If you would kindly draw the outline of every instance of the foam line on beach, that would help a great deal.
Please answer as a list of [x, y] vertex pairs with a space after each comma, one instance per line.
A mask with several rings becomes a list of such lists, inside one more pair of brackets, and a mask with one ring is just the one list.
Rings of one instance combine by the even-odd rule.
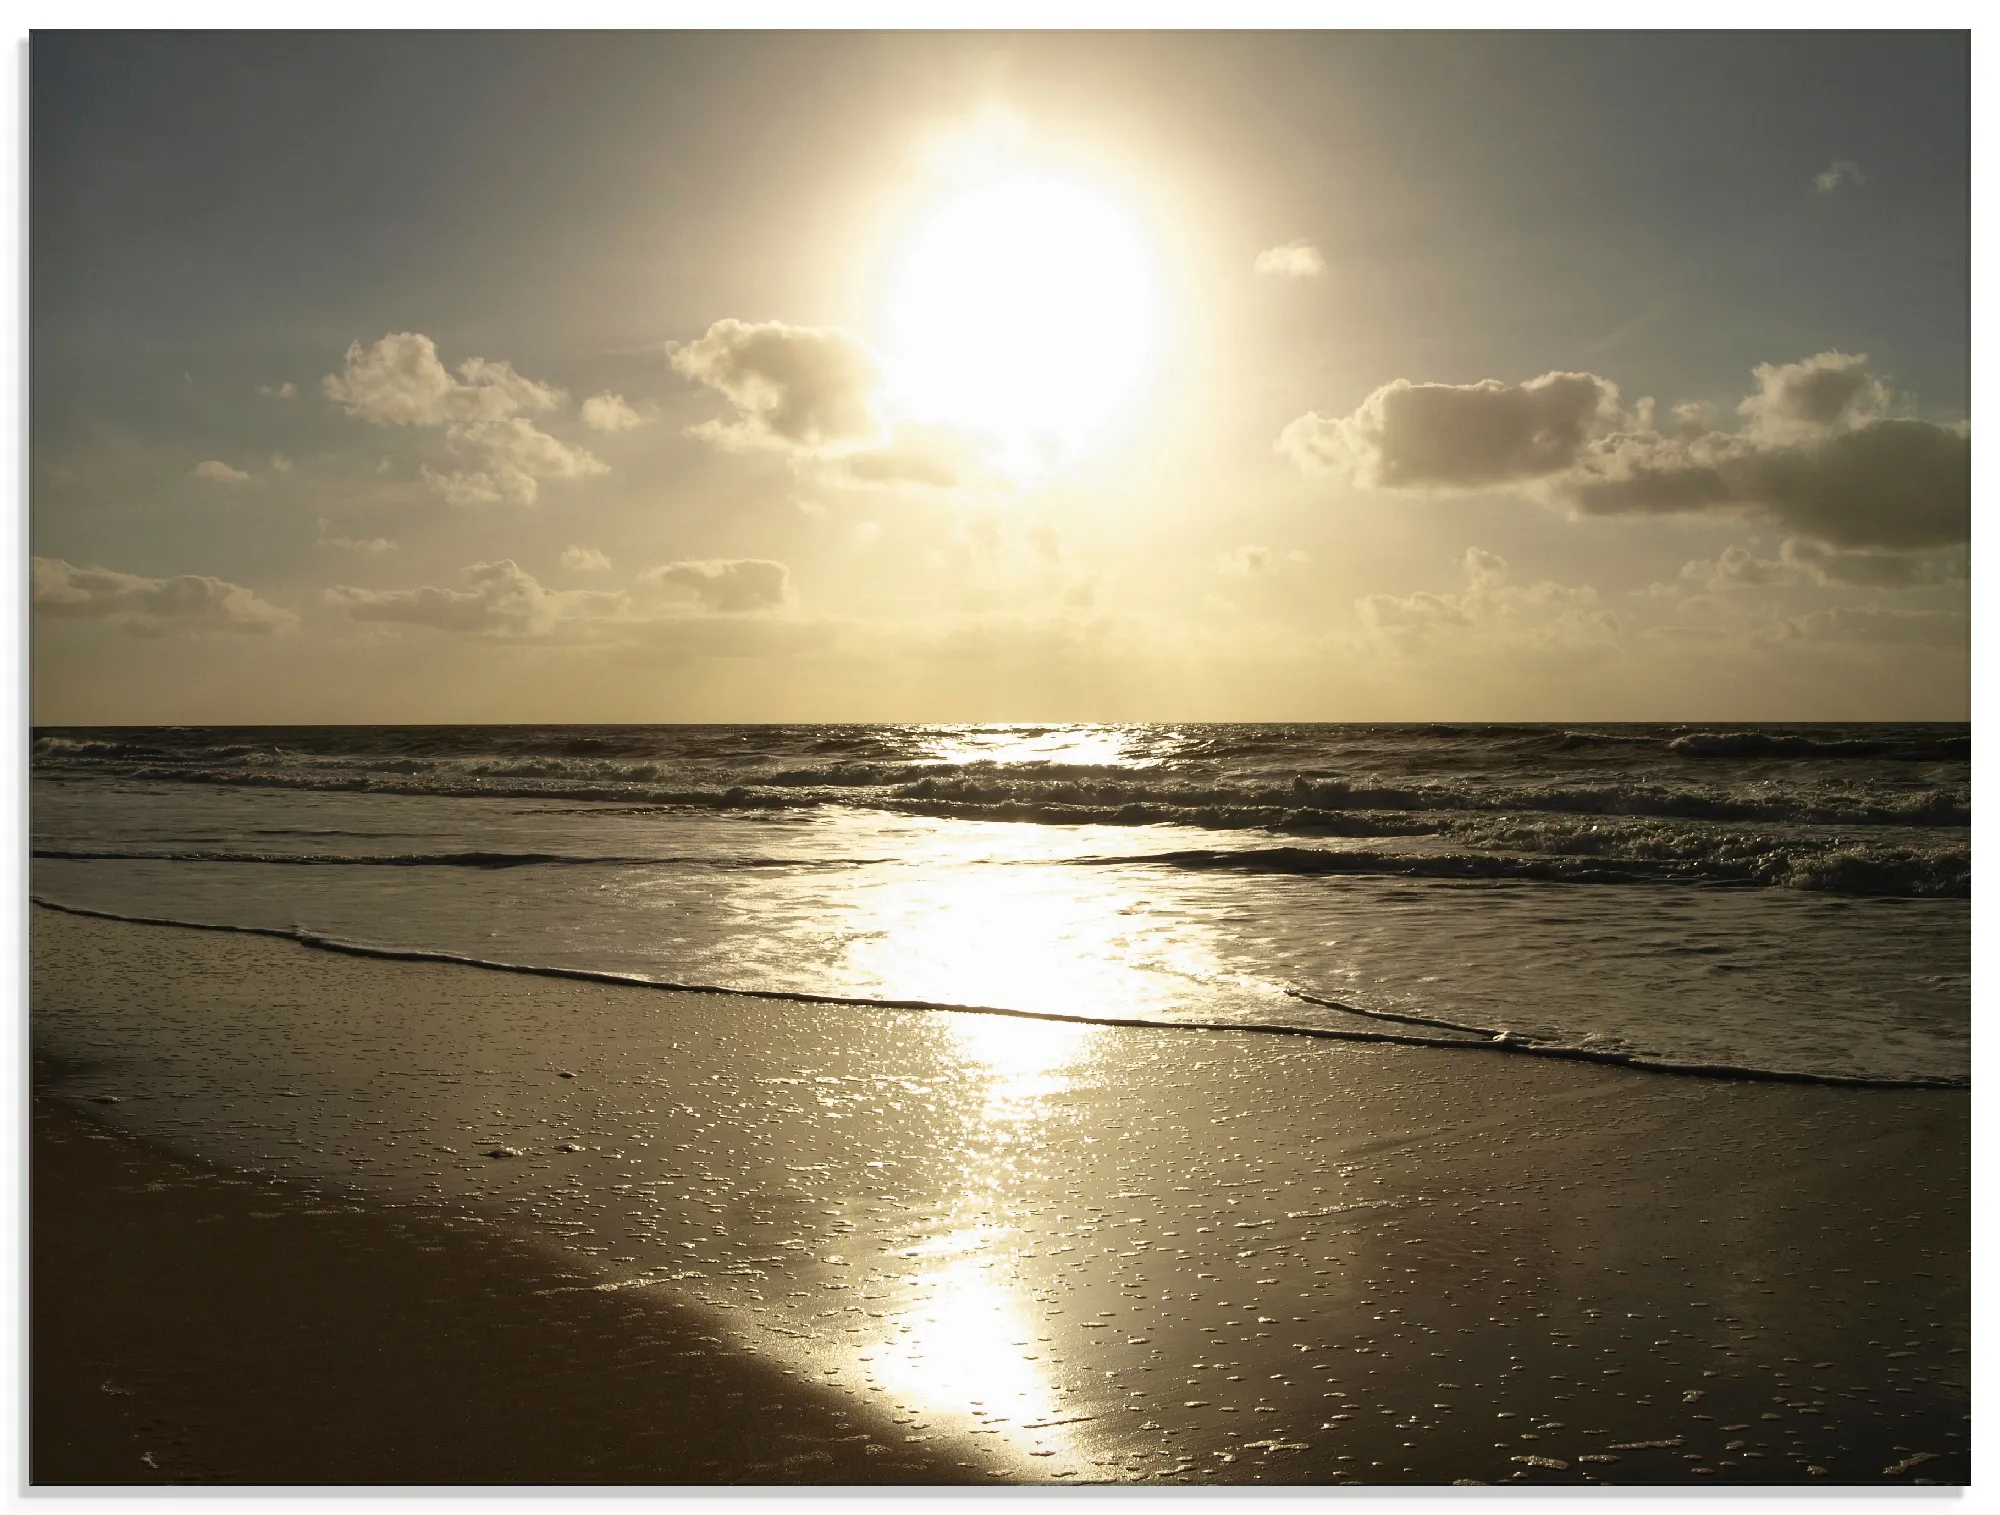
[[[727, 995], [770, 1001], [995, 1016], [1047, 1022], [1166, 1031], [1192, 1031], [1242, 1035], [1272, 1035], [1321, 1040], [1495, 1052], [1591, 1063], [1683, 1077], [1873, 1089], [1970, 1089], [1970, 1076], [1870, 1077], [1721, 1064], [1677, 1062], [1610, 1050], [1533, 1042], [1512, 1033], [1454, 1026], [1487, 1039], [1257, 1022], [1176, 1021], [975, 1005], [915, 999], [880, 998], [671, 981], [590, 969], [504, 962], [437, 950], [378, 946], [344, 941], [302, 928], [203, 922], [119, 913], [30, 895], [32, 905], [61, 913], [122, 923], [256, 936], [288, 941], [305, 948], [380, 960], [447, 964], [492, 971], [649, 990]], [[1445, 1027], [1454, 1024], [1385, 1012], [1369, 1012], [1288, 989], [1295, 998], [1348, 1012], [1411, 1024]]]

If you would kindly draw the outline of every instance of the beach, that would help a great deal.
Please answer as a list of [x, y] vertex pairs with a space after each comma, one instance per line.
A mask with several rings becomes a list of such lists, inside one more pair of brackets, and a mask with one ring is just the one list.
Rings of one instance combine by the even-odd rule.
[[36, 1483], [739, 1483], [868, 1482], [1952, 1484], [1969, 1480], [1969, 1094], [1707, 1080], [1461, 1050], [692, 994], [341, 954], [267, 938], [34, 911], [32, 1006], [37, 1056], [33, 1410]]

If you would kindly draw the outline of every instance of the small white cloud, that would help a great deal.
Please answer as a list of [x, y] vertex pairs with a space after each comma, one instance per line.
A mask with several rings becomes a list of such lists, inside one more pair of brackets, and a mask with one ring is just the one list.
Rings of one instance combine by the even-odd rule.
[[205, 460], [190, 470], [189, 476], [201, 480], [232, 484], [250, 483], [252, 475], [218, 460]]
[[1260, 275], [1291, 278], [1312, 278], [1322, 276], [1328, 267], [1320, 251], [1306, 240], [1295, 241], [1261, 251], [1254, 261], [1254, 272]]
[[456, 422], [496, 421], [525, 412], [547, 412], [559, 406], [563, 391], [522, 377], [506, 362], [473, 357], [460, 364], [455, 379], [439, 359], [434, 341], [421, 333], [388, 333], [366, 349], [357, 340], [348, 348], [342, 373], [324, 377], [321, 387], [328, 397], [356, 416], [381, 425], [443, 426]]
[[1243, 545], [1223, 553], [1219, 564], [1224, 573], [1242, 576], [1255, 576], [1269, 573], [1274, 566], [1274, 555], [1268, 547], [1256, 545]]
[[322, 522], [321, 527], [322, 534], [317, 539], [317, 546], [356, 551], [372, 555], [398, 550], [395, 542], [380, 537], [361, 539], [343, 536], [325, 535], [326, 523]]
[[35, 557], [32, 561], [32, 602], [35, 612], [61, 618], [102, 619], [131, 634], [151, 637], [208, 632], [267, 634], [292, 630], [298, 623], [297, 615], [270, 604], [247, 588], [201, 574], [156, 579], [93, 567], [79, 567], [64, 560]]
[[285, 400], [295, 399], [297, 392], [295, 385], [289, 380], [275, 387], [261, 384], [257, 386], [257, 393], [269, 398]]
[[369, 347], [351, 343], [342, 372], [324, 377], [322, 390], [351, 414], [378, 425], [442, 428], [454, 449], [468, 456], [469, 467], [442, 473], [423, 467], [419, 474], [451, 504], [535, 503], [541, 478], [583, 477], [608, 472], [607, 466], [586, 450], [570, 446], [536, 427], [523, 412], [550, 412], [564, 401], [564, 391], [520, 376], [507, 362], [473, 357], [458, 365], [455, 376], [439, 360], [434, 342], [424, 334], [407, 332], [387, 334]]
[[609, 571], [611, 565], [610, 560], [602, 551], [592, 548], [572, 545], [561, 554], [560, 562], [565, 569], [582, 572]]
[[281, 474], [288, 474], [293, 470], [294, 464], [288, 457], [281, 453], [271, 455], [269, 462], [273, 470]]
[[1862, 186], [1868, 182], [1859, 164], [1849, 160], [1835, 160], [1824, 170], [1815, 175], [1812, 182], [1817, 192], [1824, 195], [1832, 195], [1844, 185]]
[[592, 430], [609, 433], [635, 428], [645, 424], [646, 419], [631, 407], [619, 394], [607, 392], [586, 399], [580, 407], [579, 415], [584, 424]]

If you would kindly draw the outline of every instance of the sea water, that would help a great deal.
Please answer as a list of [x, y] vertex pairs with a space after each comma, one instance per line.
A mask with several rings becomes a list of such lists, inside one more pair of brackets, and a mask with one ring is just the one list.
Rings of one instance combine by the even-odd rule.
[[750, 991], [943, 1006], [1474, 1043], [1495, 1050], [1834, 1079], [1964, 1081], [1969, 1075], [1970, 733], [1965, 725], [1227, 725], [805, 726], [801, 725], [42, 729], [34, 736], [33, 891], [44, 902], [117, 915], [296, 933], [302, 940]]

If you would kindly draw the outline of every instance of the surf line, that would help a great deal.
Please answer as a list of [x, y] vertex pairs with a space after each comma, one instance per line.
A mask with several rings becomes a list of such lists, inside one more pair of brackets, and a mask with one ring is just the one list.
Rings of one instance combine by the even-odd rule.
[[[1864, 1089], [1969, 1090], [1970, 1076], [1877, 1077], [1805, 1072], [1723, 1064], [1683, 1063], [1615, 1051], [1535, 1043], [1508, 1033], [1461, 1027], [1489, 1039], [1267, 1023], [1176, 1021], [1031, 1010], [912, 999], [892, 999], [670, 981], [598, 970], [500, 962], [437, 950], [382, 947], [343, 941], [298, 927], [252, 926], [133, 915], [70, 904], [31, 894], [30, 903], [49, 911], [124, 923], [256, 936], [287, 941], [305, 948], [376, 960], [440, 963], [506, 973], [669, 992], [717, 994], [772, 1001], [995, 1016], [1046, 1022], [1165, 1031], [1197, 1031], [1236, 1035], [1267, 1035], [1346, 1042], [1485, 1051], [1594, 1063], [1677, 1076], [1724, 1080], [1789, 1083]], [[1449, 1025], [1352, 1007], [1288, 990], [1295, 997], [1349, 1012], [1417, 1024]]]

